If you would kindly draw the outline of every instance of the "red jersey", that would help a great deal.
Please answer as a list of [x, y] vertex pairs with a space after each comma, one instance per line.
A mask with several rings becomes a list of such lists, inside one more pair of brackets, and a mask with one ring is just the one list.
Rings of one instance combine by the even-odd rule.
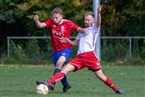
[[64, 43], [60, 42], [60, 38], [64, 37], [68, 37], [66, 38], [70, 39], [70, 35], [71, 31], [77, 31], [78, 27], [78, 25], [77, 25], [73, 22], [69, 20], [63, 19], [61, 23], [57, 25], [58, 24], [55, 24], [51, 18], [49, 19], [44, 22], [46, 25], [46, 27], [50, 29], [51, 31], [51, 41], [53, 50], [57, 52], [66, 48], [71, 48], [72, 46], [72, 45], [68, 43]]

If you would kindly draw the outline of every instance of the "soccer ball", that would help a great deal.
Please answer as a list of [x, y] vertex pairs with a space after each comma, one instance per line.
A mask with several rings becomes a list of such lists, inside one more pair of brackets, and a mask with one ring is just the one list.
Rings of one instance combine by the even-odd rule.
[[36, 92], [37, 94], [41, 94], [45, 95], [48, 94], [49, 90], [47, 86], [43, 84], [41, 84], [36, 87]]

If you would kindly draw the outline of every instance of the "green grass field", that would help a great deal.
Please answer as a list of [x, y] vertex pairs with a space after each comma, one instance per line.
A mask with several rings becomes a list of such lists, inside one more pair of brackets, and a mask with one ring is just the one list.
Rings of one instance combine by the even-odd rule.
[[84, 69], [75, 73], [69, 73], [68, 76], [69, 81], [72, 86], [72, 87], [67, 93], [63, 93], [62, 90], [62, 86], [60, 82], [59, 81], [56, 85], [55, 91], [49, 91], [49, 94], [45, 95], [40, 95], [36, 94], [35, 90], [36, 86], [35, 81], [38, 80], [44, 80], [49, 79], [53, 71], [53, 67], [51, 66], [30, 66], [26, 65], [18, 66], [10, 66], [6, 65], [8, 66], [1, 66], [0, 75], [0, 79], [1, 83], [0, 88], [0, 97], [145, 97], [145, 67], [143, 66], [103, 66], [103, 72], [108, 76], [111, 78], [115, 85], [126, 90], [128, 94], [121, 95], [115, 94], [113, 90], [109, 88], [102, 82], [98, 79], [96, 78], [94, 74], [86, 69]]

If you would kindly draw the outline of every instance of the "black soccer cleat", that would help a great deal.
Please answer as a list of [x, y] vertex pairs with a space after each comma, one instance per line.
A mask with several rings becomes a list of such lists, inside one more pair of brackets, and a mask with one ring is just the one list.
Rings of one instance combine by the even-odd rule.
[[43, 81], [36, 81], [37, 86], [38, 85], [43, 84], [48, 85], [47, 82]]
[[65, 94], [68, 90], [69, 89], [72, 87], [68, 84], [68, 85], [63, 87], [63, 91]]
[[122, 89], [117, 89], [116, 93], [119, 94], [126, 94], [126, 92]]
[[54, 90], [54, 85], [53, 84], [49, 84], [45, 81], [36, 81], [36, 83], [37, 85], [44, 84], [50, 89], [48, 90]]

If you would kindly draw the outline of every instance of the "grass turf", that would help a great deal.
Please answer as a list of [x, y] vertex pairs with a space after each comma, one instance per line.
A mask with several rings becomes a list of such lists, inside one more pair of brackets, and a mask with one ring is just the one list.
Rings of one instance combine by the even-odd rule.
[[144, 70], [145, 72], [145, 67], [143, 66], [102, 66], [104, 74], [110, 77], [116, 86], [122, 88], [126, 90], [127, 94], [121, 95], [115, 94], [113, 90], [109, 88], [102, 82], [91, 72], [86, 69], [84, 69], [75, 73], [72, 72], [68, 74], [68, 78], [70, 83], [72, 87], [67, 93], [63, 93], [62, 90], [62, 86], [60, 82], [57, 83], [54, 91], [49, 91], [49, 94], [45, 95], [38, 95], [35, 91], [36, 86], [35, 81], [38, 80], [45, 80], [51, 77], [51, 76], [53, 72], [53, 67], [51, 66], [24, 66], [26, 65], [20, 66], [15, 66], [11, 65], [13, 66], [1, 66], [0, 73], [0, 96], [3, 97], [96, 97], [145, 97], [145, 85], [144, 87], [145, 79], [145, 75]]

